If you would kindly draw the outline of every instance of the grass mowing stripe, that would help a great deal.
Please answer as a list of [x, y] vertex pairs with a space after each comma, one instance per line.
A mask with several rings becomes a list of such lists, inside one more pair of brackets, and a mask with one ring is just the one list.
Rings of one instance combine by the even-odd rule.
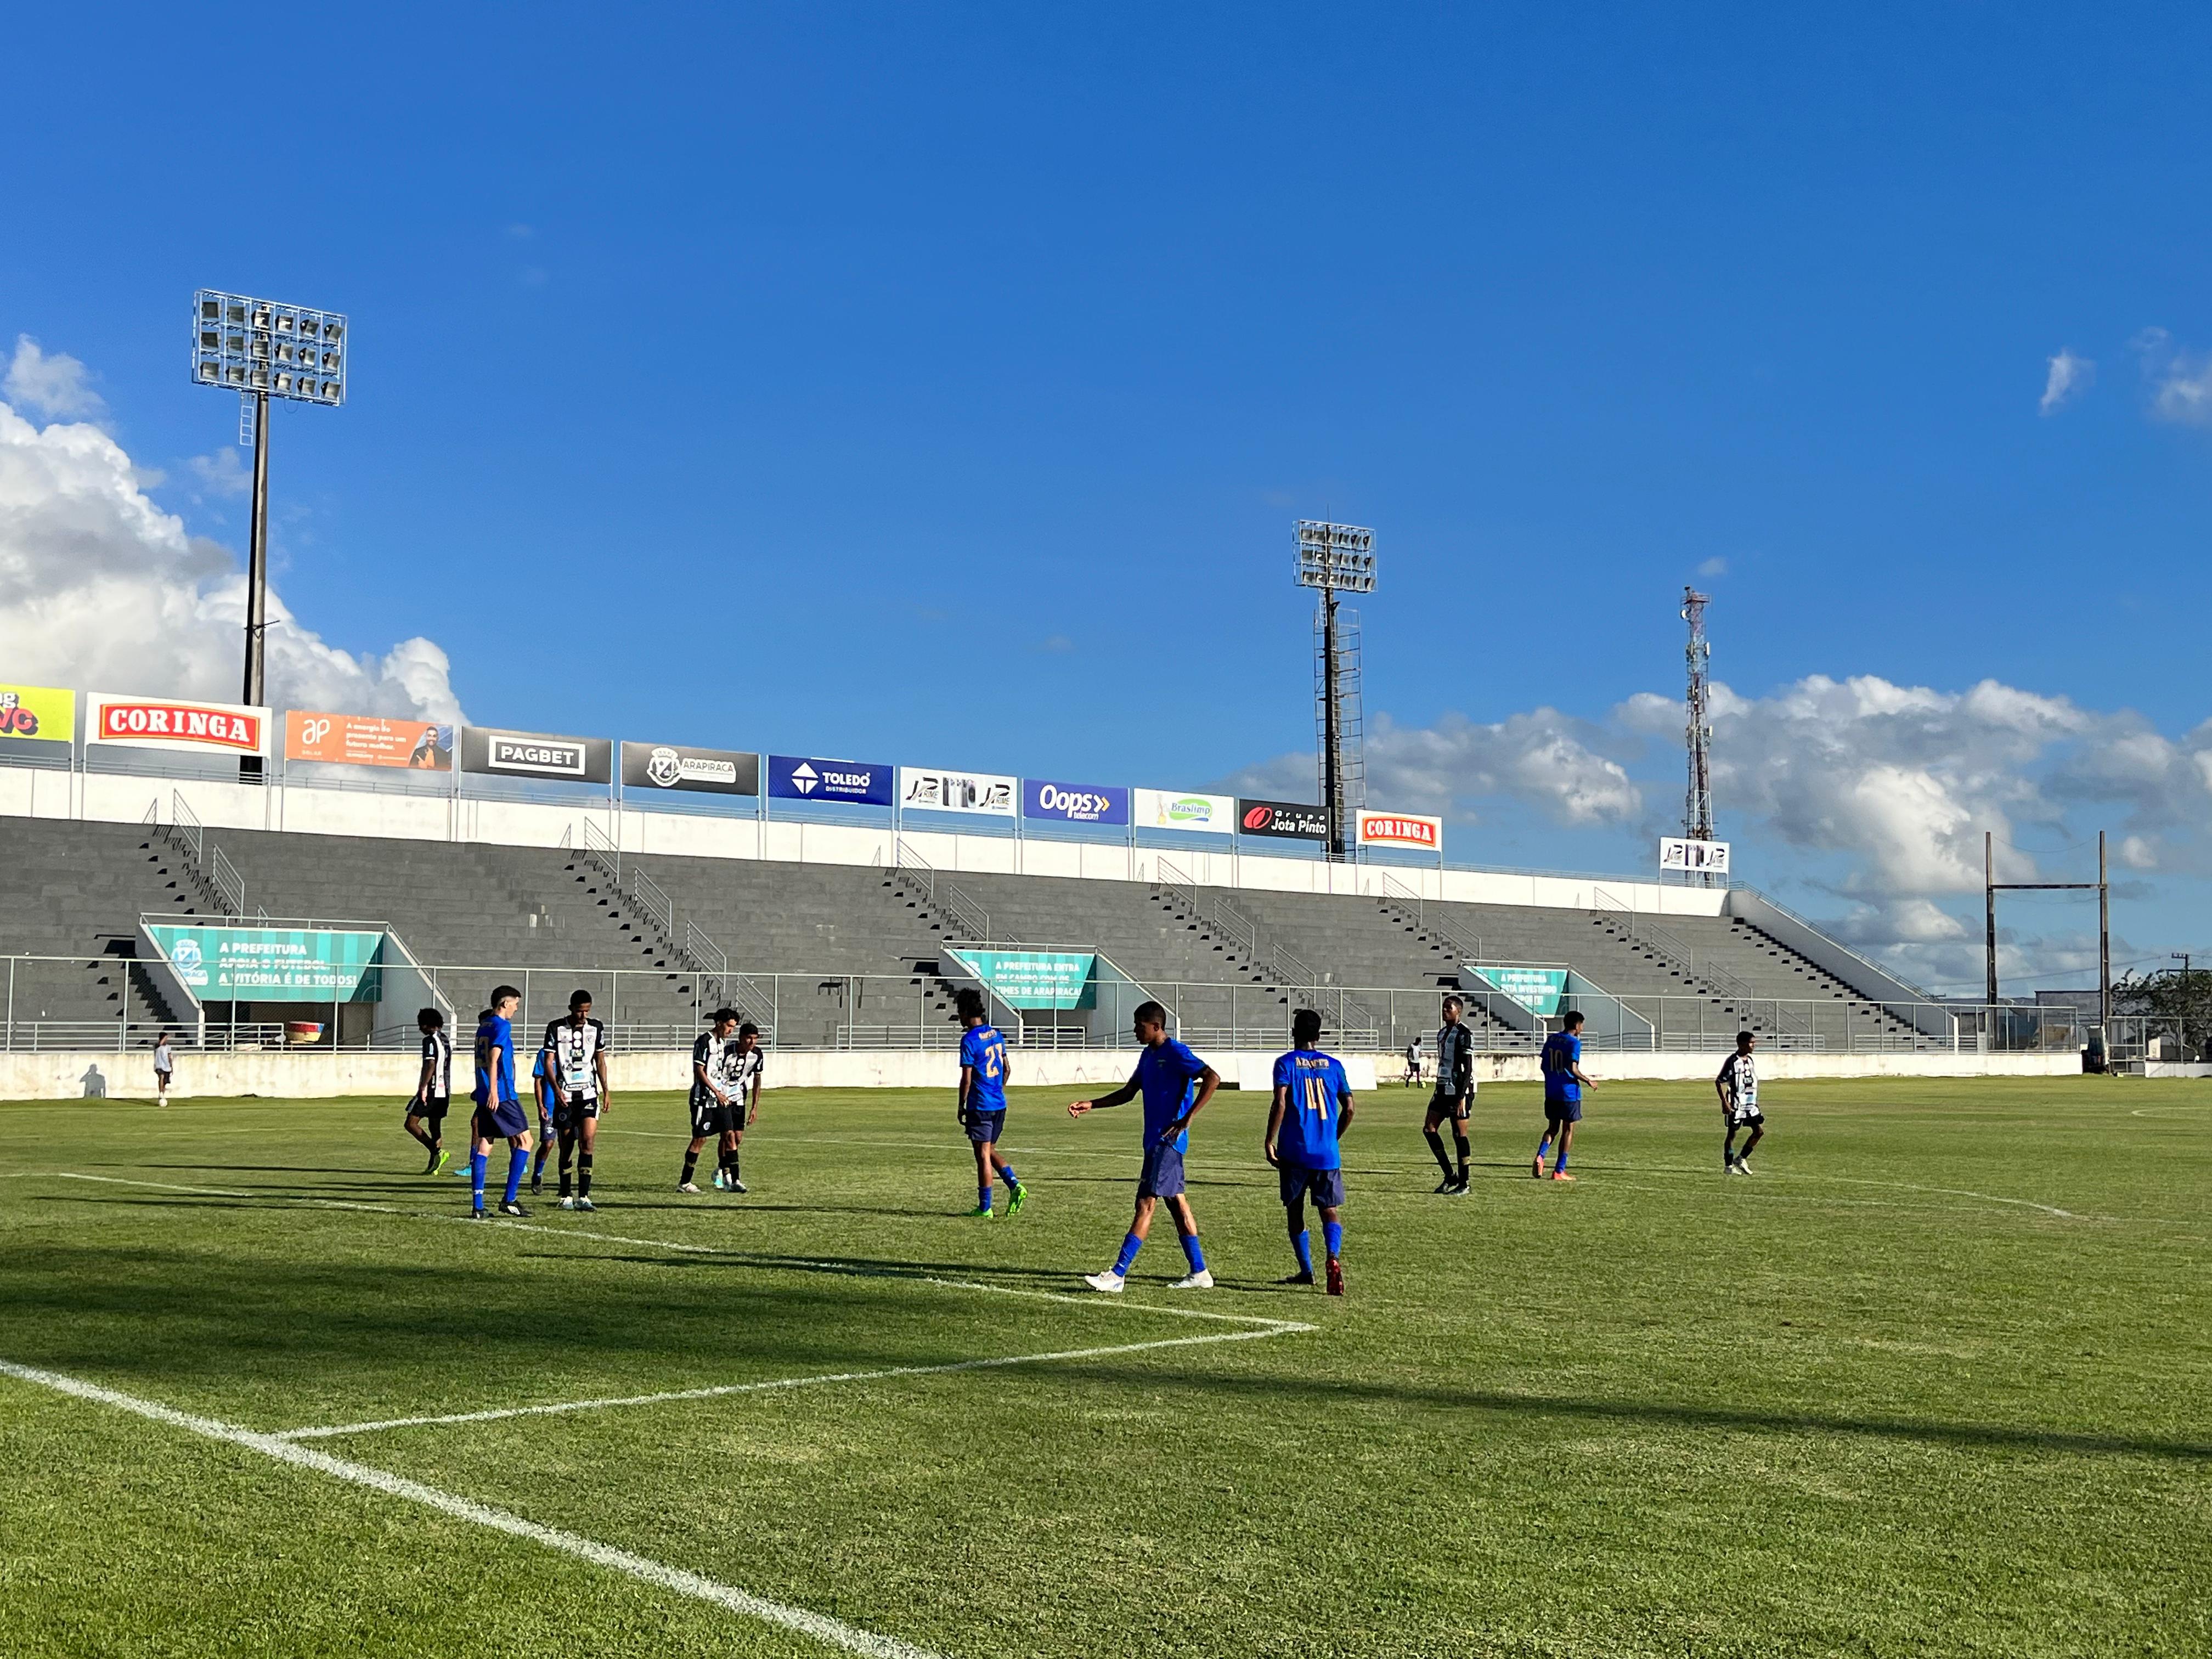
[[1196, 1336], [868, 1370], [823, 1374], [622, 1397], [615, 1397], [275, 1431], [273, 1437], [290, 1441], [340, 1437], [410, 1427], [446, 1425], [634, 1406], [644, 1406], [827, 1384], [951, 1374], [1025, 1364], [1065, 1362], [1202, 1345], [1268, 1339], [1313, 1328], [1308, 1326], [1286, 1325], [1278, 1328], [1236, 1331]]
[[430, 1508], [458, 1519], [518, 1537], [640, 1580], [805, 1636], [868, 1659], [942, 1659], [930, 1650], [865, 1630], [808, 1609], [786, 1605], [574, 1534], [566, 1532], [385, 1471], [334, 1457], [282, 1437], [197, 1416], [68, 1376], [0, 1359], [0, 1375], [121, 1410]]

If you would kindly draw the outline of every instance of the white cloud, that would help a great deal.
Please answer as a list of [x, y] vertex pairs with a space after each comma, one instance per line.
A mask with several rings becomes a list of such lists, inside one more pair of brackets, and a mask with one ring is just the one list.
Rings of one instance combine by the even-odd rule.
[[2047, 359], [2046, 384], [2039, 404], [2039, 412], [2045, 416], [2053, 413], [2077, 392], [2087, 388], [2094, 378], [2095, 366], [2094, 361], [2077, 356], [2066, 348]]
[[66, 354], [46, 355], [29, 335], [19, 335], [15, 352], [0, 389], [13, 404], [50, 417], [90, 417], [104, 412], [104, 401], [89, 388], [85, 365]]
[[223, 447], [212, 454], [191, 457], [187, 464], [205, 494], [223, 499], [243, 496], [252, 488], [252, 474], [240, 459], [239, 449]]
[[2188, 351], [2174, 345], [2167, 331], [2154, 326], [2142, 331], [2133, 342], [2153, 386], [2151, 409], [2155, 417], [2179, 424], [2212, 424], [2212, 356]]
[[[242, 651], [246, 583], [227, 549], [187, 534], [182, 521], [147, 499], [142, 476], [113, 438], [88, 423], [34, 425], [0, 402], [0, 658], [11, 678], [73, 687], [235, 698]], [[270, 692], [276, 704], [452, 720], [459, 718], [444, 652], [427, 638], [405, 641], [381, 657], [343, 652], [301, 624], [272, 592], [267, 652]], [[74, 360], [39, 356], [37, 374], [61, 363]]]
[[1725, 557], [1715, 556], [1705, 560], [1697, 567], [1697, 573], [1699, 576], [1710, 578], [1726, 574], [1729, 568], [1729, 562]]

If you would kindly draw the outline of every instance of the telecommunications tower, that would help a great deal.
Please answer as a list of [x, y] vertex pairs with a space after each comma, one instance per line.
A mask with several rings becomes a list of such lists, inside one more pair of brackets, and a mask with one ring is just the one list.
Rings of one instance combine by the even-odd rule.
[[1297, 581], [1320, 592], [1315, 620], [1316, 716], [1322, 804], [1328, 823], [1325, 854], [1330, 861], [1344, 861], [1352, 844], [1352, 813], [1364, 802], [1358, 617], [1356, 611], [1340, 612], [1339, 592], [1371, 593], [1376, 582], [1372, 529], [1327, 521], [1299, 520], [1297, 526]]
[[[1711, 739], [1709, 689], [1710, 645], [1703, 621], [1711, 598], [1686, 585], [1681, 615], [1689, 627], [1686, 653], [1687, 686], [1686, 732], [1688, 770], [1683, 833], [1690, 841], [1710, 842], [1715, 839], [1711, 781]], [[1710, 870], [1703, 874], [1704, 884], [1712, 885], [1713, 876]]]

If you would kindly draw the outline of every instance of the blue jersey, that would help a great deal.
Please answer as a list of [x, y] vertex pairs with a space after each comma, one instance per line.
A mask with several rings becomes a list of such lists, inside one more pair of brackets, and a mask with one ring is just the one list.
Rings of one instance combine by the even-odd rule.
[[1279, 1057], [1273, 1066], [1273, 1086], [1288, 1091], [1288, 1101], [1277, 1138], [1277, 1157], [1283, 1165], [1312, 1170], [1328, 1170], [1340, 1168], [1338, 1129], [1341, 1107], [1351, 1100], [1351, 1093], [1344, 1068], [1335, 1057], [1315, 1049], [1296, 1049]]
[[[487, 1017], [477, 1028], [476, 1045], [477, 1059], [477, 1080], [472, 1096], [479, 1103], [510, 1103], [516, 1102], [515, 1065], [511, 1022], [495, 1015]], [[488, 1073], [485, 1060], [488, 1045], [491, 1070]]]
[[1581, 1052], [1581, 1037], [1564, 1031], [1548, 1036], [1542, 1050], [1541, 1065], [1546, 1102], [1576, 1103], [1580, 1100], [1580, 1085], [1571, 1068], [1578, 1066]]
[[[1141, 1091], [1144, 1116], [1144, 1145], [1149, 1149], [1160, 1143], [1164, 1129], [1185, 1112], [1207, 1066], [1193, 1051], [1179, 1042], [1170, 1038], [1157, 1046], [1146, 1046], [1139, 1057], [1134, 1075]], [[1179, 1135], [1174, 1144], [1178, 1152], [1187, 1149], [1188, 1130]]]
[[964, 1103], [970, 1111], [996, 1112], [1006, 1109], [1005, 1090], [1006, 1051], [1005, 1037], [997, 1030], [987, 1024], [966, 1030], [961, 1042], [960, 1062], [972, 1072]]

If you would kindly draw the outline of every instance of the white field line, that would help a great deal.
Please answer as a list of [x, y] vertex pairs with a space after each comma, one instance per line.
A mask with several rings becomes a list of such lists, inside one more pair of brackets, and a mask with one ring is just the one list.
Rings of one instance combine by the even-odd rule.
[[[1766, 1180], [1786, 1182], [1828, 1182], [1873, 1187], [1906, 1192], [1970, 1199], [1994, 1204], [2028, 1208], [2061, 1218], [2091, 1220], [2105, 1218], [2083, 1215], [2040, 1202], [1967, 1190], [1929, 1186], [1887, 1180], [1783, 1170], [1752, 1176], [1753, 1181]], [[1632, 1173], [1713, 1176], [1710, 1168], [1704, 1169], [1625, 1164], [1603, 1166]]]
[[74, 1172], [58, 1171], [54, 1173], [57, 1179], [127, 1185], [193, 1194], [244, 1198], [266, 1196], [270, 1194], [236, 1190], [215, 1189], [165, 1182]]
[[1125, 1344], [858, 1371], [822, 1374], [622, 1397], [613, 1397], [275, 1431], [272, 1437], [289, 1442], [354, 1435], [404, 1428], [476, 1423], [520, 1417], [558, 1414], [632, 1406], [646, 1406], [811, 1386], [957, 1373], [1010, 1366], [1079, 1360], [1186, 1346], [1267, 1339], [1314, 1328], [1287, 1322], [1278, 1328], [1243, 1330]]
[[865, 1630], [812, 1611], [757, 1596], [741, 1589], [381, 1470], [335, 1457], [283, 1438], [189, 1413], [70, 1376], [0, 1359], [0, 1375], [133, 1413], [204, 1437], [251, 1449], [277, 1461], [304, 1468], [534, 1543], [639, 1580], [807, 1637], [868, 1659], [941, 1659], [930, 1650]]

